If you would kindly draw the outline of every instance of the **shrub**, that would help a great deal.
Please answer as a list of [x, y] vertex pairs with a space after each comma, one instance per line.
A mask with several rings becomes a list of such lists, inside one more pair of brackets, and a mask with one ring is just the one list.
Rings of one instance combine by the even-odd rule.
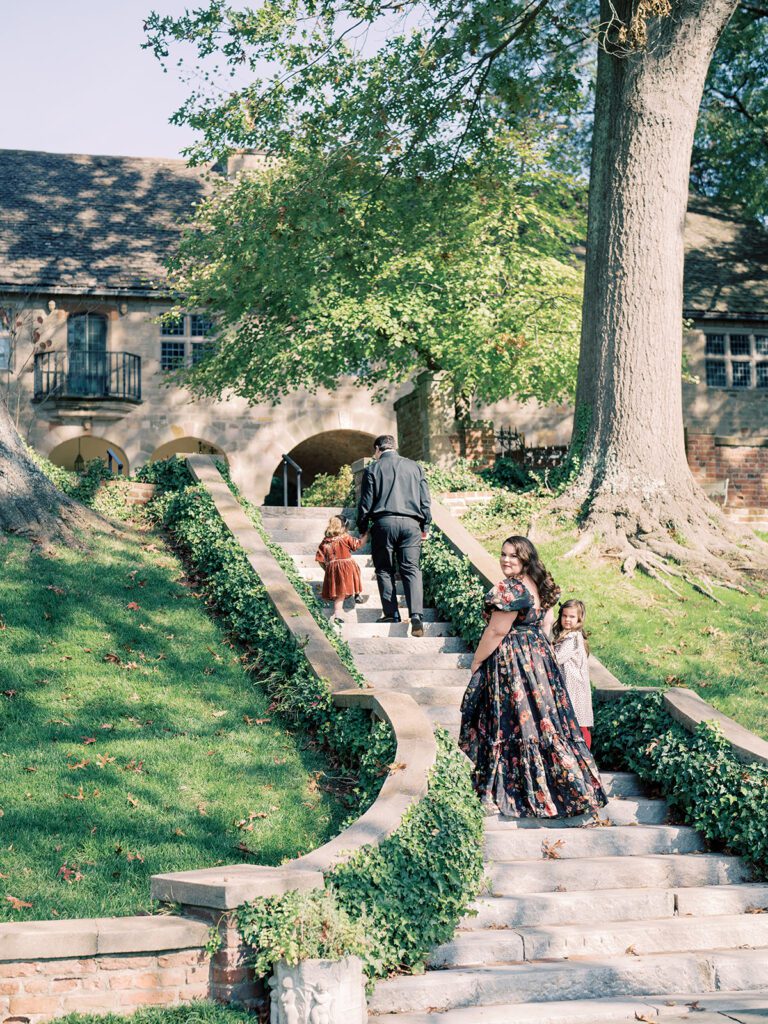
[[523, 465], [504, 455], [497, 458], [493, 467], [481, 470], [479, 474], [483, 481], [494, 487], [510, 490], [520, 490], [530, 488], [534, 482], [530, 471]]
[[251, 964], [258, 976], [269, 974], [273, 964], [281, 959], [292, 965], [307, 959], [320, 959], [339, 961], [348, 956], [355, 955], [365, 959], [371, 942], [366, 933], [366, 919], [364, 915], [353, 919], [341, 905], [331, 889], [293, 891], [274, 897], [266, 897], [244, 905], [238, 910], [238, 925], [244, 940], [256, 952]]
[[186, 462], [186, 455], [174, 455], [165, 459], [146, 463], [136, 472], [135, 479], [141, 482], [155, 484], [158, 492], [176, 491], [182, 489], [191, 483], [191, 477]]
[[728, 742], [715, 723], [701, 723], [692, 735], [665, 711], [662, 692], [639, 693], [631, 691], [616, 699], [596, 704], [593, 753], [604, 767], [634, 771], [642, 778], [659, 786], [669, 801], [671, 810], [711, 841], [740, 855], [757, 867], [763, 875], [768, 869], [768, 767], [758, 764], [745, 765], [736, 759]]
[[464, 458], [459, 458], [451, 468], [443, 468], [423, 461], [419, 462], [424, 471], [431, 491], [437, 493], [460, 491], [481, 491], [486, 489], [486, 482], [476, 473], [475, 464]]
[[308, 507], [333, 507], [346, 508], [354, 506], [356, 502], [355, 495], [354, 478], [350, 465], [343, 465], [336, 475], [326, 474], [319, 474], [308, 488], [302, 493], [302, 504]]

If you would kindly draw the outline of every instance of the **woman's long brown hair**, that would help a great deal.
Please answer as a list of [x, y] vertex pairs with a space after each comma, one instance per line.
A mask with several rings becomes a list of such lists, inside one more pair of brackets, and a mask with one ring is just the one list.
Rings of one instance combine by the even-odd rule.
[[509, 545], [513, 547], [515, 555], [519, 558], [523, 565], [524, 570], [535, 583], [538, 590], [542, 609], [546, 610], [554, 606], [559, 598], [561, 591], [541, 561], [536, 548], [527, 537], [514, 535], [507, 538], [502, 546]]

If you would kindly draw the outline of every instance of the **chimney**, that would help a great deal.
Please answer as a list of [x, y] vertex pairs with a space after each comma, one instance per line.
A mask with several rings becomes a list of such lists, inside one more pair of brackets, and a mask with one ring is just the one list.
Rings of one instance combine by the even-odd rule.
[[270, 160], [264, 152], [240, 150], [230, 154], [225, 158], [220, 158], [213, 166], [213, 170], [224, 175], [230, 180], [234, 179], [240, 173], [252, 171], [260, 171], [269, 166]]

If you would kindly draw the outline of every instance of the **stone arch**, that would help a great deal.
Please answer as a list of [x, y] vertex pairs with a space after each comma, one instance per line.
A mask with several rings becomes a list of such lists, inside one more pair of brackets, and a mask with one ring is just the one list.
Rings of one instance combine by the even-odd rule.
[[[48, 452], [47, 457], [53, 464], [69, 470], [74, 469], [74, 463], [79, 453], [86, 463], [99, 458], [106, 464], [108, 460], [108, 449], [111, 449], [123, 464], [122, 473], [127, 476], [131, 472], [128, 457], [124, 449], [115, 442], [105, 438], [88, 434], [81, 434], [71, 437], [57, 444]], [[113, 471], [118, 472], [116, 465]]]
[[[375, 434], [353, 429], [335, 429], [314, 434], [295, 445], [285, 453], [302, 468], [302, 485], [305, 489], [321, 474], [335, 475], [344, 466], [371, 455]], [[282, 503], [283, 497], [282, 472], [282, 458], [272, 470], [272, 485], [269, 497], [270, 502]], [[294, 473], [292, 469], [289, 473], [289, 499], [294, 504], [296, 496]]]
[[229, 462], [227, 455], [220, 446], [205, 439], [192, 436], [174, 438], [158, 446], [149, 457], [149, 461], [156, 461], [164, 459], [176, 454], [204, 454], [215, 455]]

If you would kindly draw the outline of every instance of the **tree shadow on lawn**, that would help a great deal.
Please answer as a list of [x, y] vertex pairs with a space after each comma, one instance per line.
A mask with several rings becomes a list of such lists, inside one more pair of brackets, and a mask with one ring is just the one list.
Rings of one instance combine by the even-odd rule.
[[[109, 538], [107, 551], [97, 540], [88, 555], [63, 550], [48, 558], [15, 540], [0, 548], [5, 628], [0, 631], [0, 764], [0, 876], [0, 919], [126, 914], [149, 908], [149, 877], [155, 873], [250, 860], [272, 865], [315, 847], [337, 832], [347, 809], [311, 784], [313, 775], [328, 768], [327, 761], [292, 735], [268, 710], [269, 699], [239, 663], [239, 658], [188, 588], [176, 581], [182, 574], [177, 561], [165, 552], [142, 552], [134, 539]], [[9, 895], [33, 905], [14, 911]], [[245, 841], [252, 856], [238, 848]]]

